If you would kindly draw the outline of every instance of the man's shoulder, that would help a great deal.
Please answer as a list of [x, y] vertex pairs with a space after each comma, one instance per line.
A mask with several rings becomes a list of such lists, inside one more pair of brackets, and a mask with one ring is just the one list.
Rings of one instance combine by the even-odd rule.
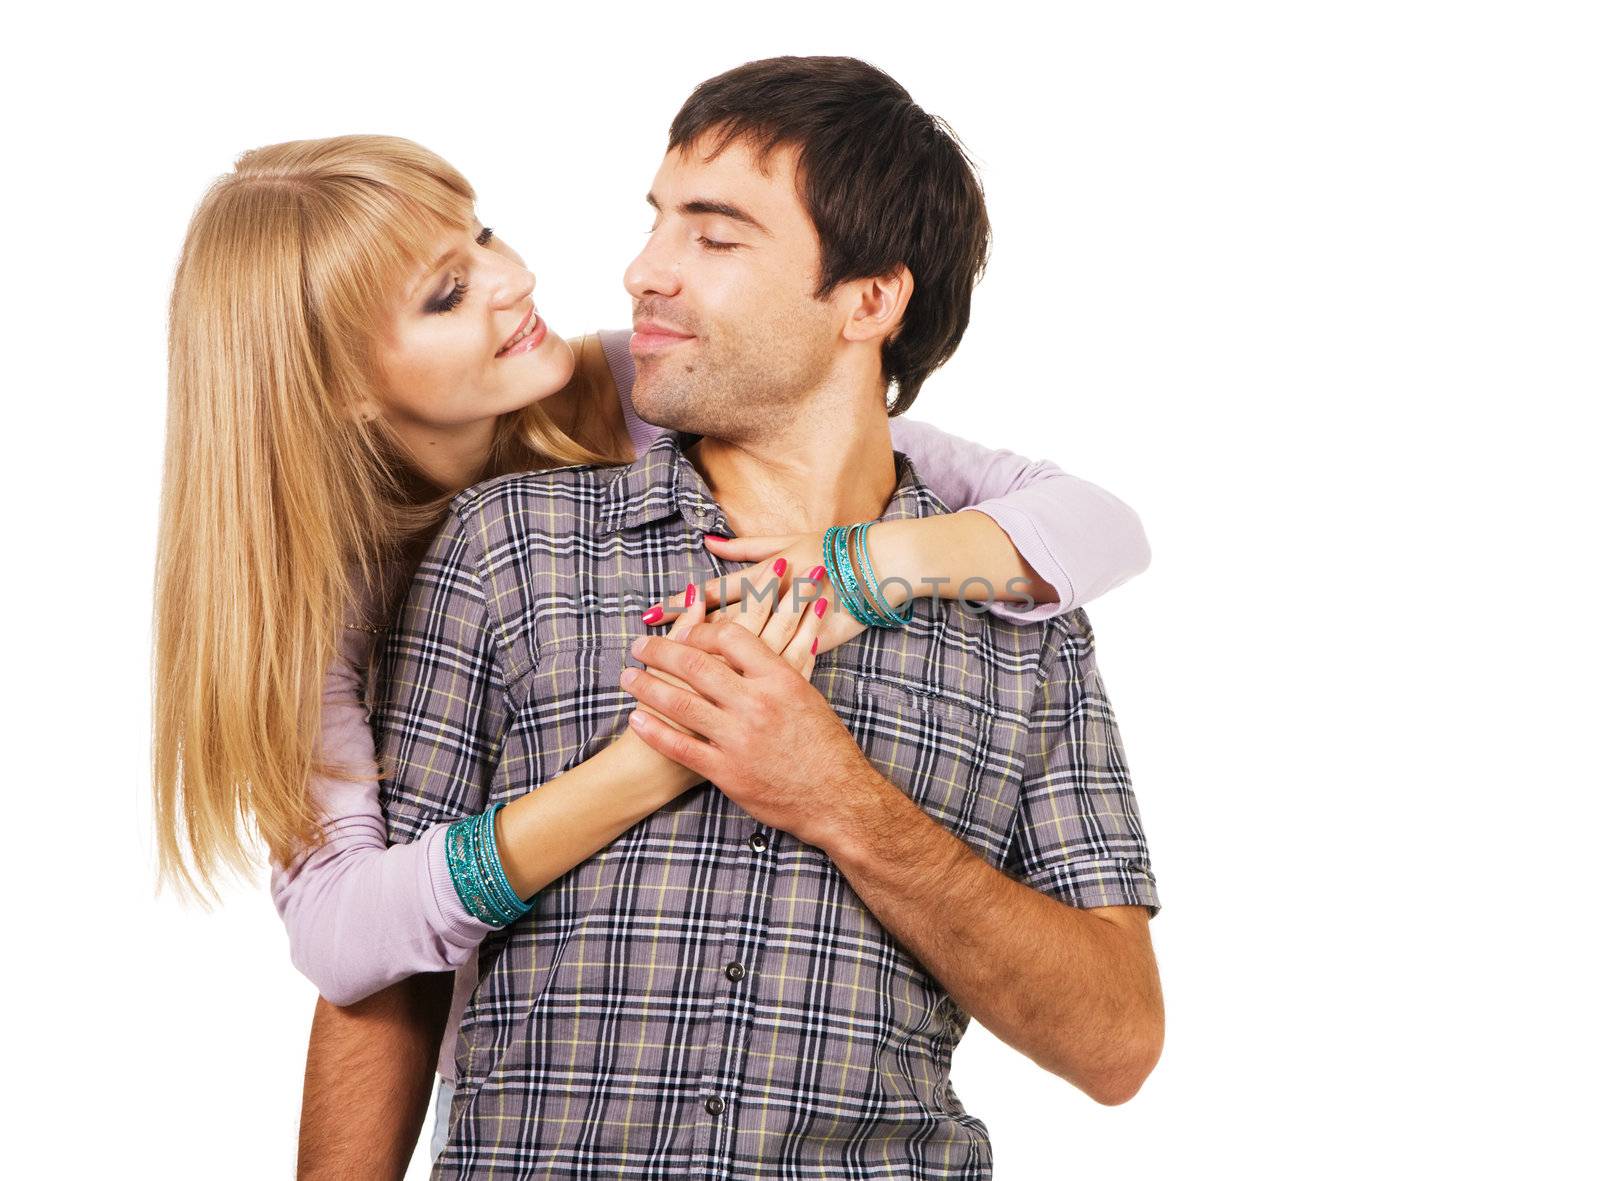
[[[1094, 649], [1094, 633], [1083, 608], [1073, 608], [1042, 620], [1032, 621], [1012, 620], [989, 611], [981, 611], [976, 626], [983, 634], [982, 650], [997, 669], [1031, 669], [1036, 676], [1043, 679], [1061, 675], [1062, 664], [1070, 667], [1092, 656]], [[957, 612], [973, 610], [956, 604], [954, 608]]]
[[1084, 608], [1079, 607], [1062, 612], [1044, 621], [1045, 634], [1044, 638], [1045, 646], [1053, 650], [1079, 652], [1086, 650], [1093, 646], [1093, 631]]
[[951, 609], [970, 612], [983, 621], [988, 630], [988, 640], [1008, 652], [1075, 650], [1092, 643], [1093, 633], [1087, 616], [1081, 607], [1061, 612], [1041, 620], [1024, 621], [1012, 619], [987, 609], [961, 605], [959, 601], [951, 603]]

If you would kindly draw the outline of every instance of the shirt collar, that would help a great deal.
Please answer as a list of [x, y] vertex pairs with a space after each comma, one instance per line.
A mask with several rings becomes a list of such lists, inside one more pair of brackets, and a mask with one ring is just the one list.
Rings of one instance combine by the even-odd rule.
[[[601, 534], [646, 525], [676, 514], [701, 531], [731, 533], [722, 509], [713, 498], [701, 475], [683, 452], [702, 436], [692, 433], [669, 430], [662, 433], [633, 463], [622, 470], [605, 489], [599, 523]], [[897, 486], [878, 521], [931, 516], [949, 511], [921, 480], [908, 456], [897, 449], [894, 453]]]

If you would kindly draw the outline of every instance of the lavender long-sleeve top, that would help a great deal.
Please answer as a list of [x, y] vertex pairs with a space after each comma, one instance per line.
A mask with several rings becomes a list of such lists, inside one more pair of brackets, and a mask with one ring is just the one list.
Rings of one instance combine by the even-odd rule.
[[[320, 776], [311, 784], [329, 839], [284, 867], [272, 866], [271, 897], [288, 930], [292, 961], [331, 1003], [348, 1005], [416, 972], [457, 970], [455, 996], [438, 1064], [442, 1076], [453, 1079], [455, 1026], [476, 982], [475, 950], [490, 928], [466, 912], [451, 883], [443, 842], [446, 825], [437, 826], [412, 843], [389, 847], [377, 792], [374, 739], [364, 702], [371, 636], [345, 628], [338, 654], [325, 678], [319, 755], [364, 777], [356, 782]], [[1138, 515], [1114, 496], [1049, 464], [981, 446], [898, 416], [889, 421], [893, 446], [908, 455], [931, 490], [958, 511], [983, 511], [1004, 529], [1021, 555], [1057, 592], [1061, 602], [1022, 606], [995, 602], [991, 609], [1006, 618], [1034, 622], [1088, 602], [1145, 569], [1150, 556]], [[663, 430], [638, 418], [630, 398], [634, 374], [627, 331], [601, 332], [600, 343], [616, 383], [629, 437], [641, 455]]]

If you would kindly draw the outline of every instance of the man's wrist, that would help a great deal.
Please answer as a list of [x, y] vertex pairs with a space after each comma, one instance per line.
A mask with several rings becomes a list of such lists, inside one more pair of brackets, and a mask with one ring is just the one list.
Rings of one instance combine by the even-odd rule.
[[894, 810], [897, 805], [911, 803], [902, 791], [886, 778], [862, 754], [860, 769], [841, 779], [843, 786], [822, 821], [815, 844], [842, 868], [870, 856], [874, 837], [883, 825], [894, 823]]

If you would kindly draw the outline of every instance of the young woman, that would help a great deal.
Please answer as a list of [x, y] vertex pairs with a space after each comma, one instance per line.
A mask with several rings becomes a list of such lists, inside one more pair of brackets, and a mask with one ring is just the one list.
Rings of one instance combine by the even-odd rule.
[[[514, 338], [504, 338], [505, 309], [529, 307], [535, 280], [520, 258], [476, 220], [474, 189], [444, 160], [405, 139], [353, 135], [251, 150], [203, 198], [189, 227], [171, 295], [169, 411], [156, 591], [154, 783], [162, 879], [206, 894], [224, 869], [249, 865], [253, 834], [265, 844], [294, 962], [330, 1001], [348, 1005], [411, 973], [461, 969], [456, 1012], [472, 987], [472, 953], [493, 925], [474, 912], [447, 860], [444, 825], [410, 845], [387, 847], [365, 699], [371, 638], [382, 629], [453, 493], [503, 472], [574, 463], [626, 463], [659, 432], [633, 415], [625, 332], [564, 342], [533, 311]], [[1091, 598], [1142, 569], [1148, 557], [1137, 517], [1113, 497], [1052, 467], [967, 443], [897, 416], [891, 437], [947, 505], [982, 510], [878, 525], [871, 556], [880, 579], [979, 581], [1037, 605], [992, 604], [1009, 618], [1040, 619]], [[597, 755], [506, 807], [496, 817], [489, 848], [513, 893], [526, 900], [700, 779], [648, 748], [628, 730]], [[815, 659], [862, 629], [845, 611], [818, 616], [796, 597], [733, 594], [715, 605], [761, 633], [769, 612], [800, 611], [782, 652], [807, 676]], [[784, 586], [806, 572], [786, 558], [820, 551], [817, 538], [707, 539], [714, 554]], [[677, 612], [674, 633], [706, 615], [713, 587], [692, 587], [643, 616], [647, 626]], [[454, 1071], [448, 1034], [440, 1071]]]

